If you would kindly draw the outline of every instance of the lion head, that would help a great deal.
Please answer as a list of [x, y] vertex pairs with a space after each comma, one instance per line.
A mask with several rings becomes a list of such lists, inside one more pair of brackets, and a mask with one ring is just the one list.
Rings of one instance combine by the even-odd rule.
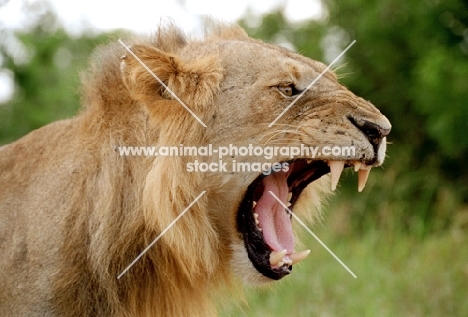
[[[292, 157], [278, 152], [268, 156], [243, 155], [233, 150], [227, 159], [230, 170], [221, 172], [209, 171], [195, 177], [199, 179], [198, 189], [205, 189], [211, 193], [206, 208], [210, 218], [222, 218], [223, 224], [215, 224], [213, 229], [227, 240], [224, 246], [231, 254], [231, 266], [245, 281], [254, 282], [280, 279], [291, 272], [292, 265], [305, 257], [309, 252], [296, 252], [290, 216], [282, 204], [292, 210], [315, 210], [326, 191], [324, 183], [329, 183], [328, 177], [322, 177], [331, 172], [331, 189], [335, 189], [343, 168], [352, 167], [358, 172], [359, 192], [364, 187], [371, 168], [383, 164], [386, 148], [386, 138], [391, 128], [389, 121], [369, 102], [355, 95], [339, 83], [333, 71], [325, 71], [327, 66], [286, 49], [249, 38], [240, 28], [223, 28], [203, 41], [181, 42], [167, 50], [165, 44], [153, 45], [135, 44], [130, 50], [168, 86], [161, 85], [145, 67], [130, 54], [125, 55], [122, 62], [123, 80], [132, 98], [147, 105], [162, 126], [163, 144], [204, 146], [210, 144], [217, 148], [234, 148], [260, 146], [271, 148], [283, 146], [301, 148], [306, 147], [318, 149], [314, 156], [306, 153]], [[171, 91], [177, 96], [207, 125], [203, 128], [189, 112], [178, 103]], [[267, 173], [250, 169], [256, 163], [270, 163], [257, 165], [278, 168]], [[219, 156], [198, 157], [199, 162], [218, 163]], [[323, 150], [332, 147], [339, 149], [353, 149], [352, 153], [336, 151], [332, 154]], [[176, 119], [181, 125], [173, 125]], [[307, 87], [320, 76], [317, 82]], [[280, 198], [282, 205], [274, 196]], [[186, 128], [188, 121], [191, 128]]]

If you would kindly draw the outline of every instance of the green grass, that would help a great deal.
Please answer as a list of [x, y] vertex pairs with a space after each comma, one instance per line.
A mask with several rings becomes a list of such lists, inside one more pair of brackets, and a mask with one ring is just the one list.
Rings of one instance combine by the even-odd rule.
[[301, 265], [295, 267], [292, 274], [267, 289], [247, 289], [246, 302], [237, 306], [233, 304], [223, 308], [221, 317], [242, 316], [274, 317], [293, 316], [357, 316], [361, 317], [420, 316], [468, 316], [468, 236], [466, 231], [456, 230], [437, 235], [429, 236], [421, 240], [404, 234], [394, 234], [387, 232], [369, 232], [361, 236], [345, 236], [330, 232], [325, 228], [318, 228], [316, 233], [357, 276], [356, 280], [311, 237], [303, 237], [304, 244], [313, 251]]

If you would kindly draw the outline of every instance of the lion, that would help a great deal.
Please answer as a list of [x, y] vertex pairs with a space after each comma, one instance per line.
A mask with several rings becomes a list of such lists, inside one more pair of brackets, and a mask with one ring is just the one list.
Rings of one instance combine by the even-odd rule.
[[[73, 118], [49, 124], [0, 149], [0, 316], [217, 316], [215, 297], [230, 292], [243, 282], [255, 285], [279, 280], [291, 273], [292, 267], [308, 255], [309, 250], [297, 251], [290, 212], [313, 221], [319, 215], [321, 202], [336, 187], [343, 169], [349, 167], [358, 171], [358, 187], [362, 191], [371, 168], [383, 164], [391, 124], [374, 105], [354, 94], [338, 82], [337, 76], [323, 64], [284, 48], [251, 38], [238, 26], [219, 24], [208, 31], [204, 38], [188, 38], [175, 25], [161, 26], [153, 36], [132, 38], [99, 48], [82, 80], [82, 111]], [[188, 165], [196, 161], [208, 164], [220, 162], [216, 155], [122, 155], [121, 148], [127, 146], [208, 147], [318, 146], [354, 147], [354, 153], [332, 155], [319, 151], [313, 158], [311, 153], [292, 156], [277, 151], [270, 157], [230, 153], [226, 162], [270, 166], [268, 170], [189, 171]], [[322, 74], [317, 83], [307, 86]]]

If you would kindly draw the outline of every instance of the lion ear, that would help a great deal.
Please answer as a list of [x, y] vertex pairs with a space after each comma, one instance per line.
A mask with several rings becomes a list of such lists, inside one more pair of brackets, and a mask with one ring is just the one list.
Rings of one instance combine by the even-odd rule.
[[170, 90], [187, 105], [195, 108], [201, 108], [212, 101], [219, 89], [219, 85], [223, 77], [222, 69], [219, 65], [219, 60], [217, 56], [208, 56], [189, 62], [185, 62], [173, 54], [164, 52], [154, 47], [143, 45], [136, 45], [131, 47], [132, 51], [139, 60], [136, 59], [132, 54], [128, 54], [122, 57], [121, 69], [123, 81], [130, 94], [133, 99], [149, 104], [162, 99], [177, 99], [171, 94]]

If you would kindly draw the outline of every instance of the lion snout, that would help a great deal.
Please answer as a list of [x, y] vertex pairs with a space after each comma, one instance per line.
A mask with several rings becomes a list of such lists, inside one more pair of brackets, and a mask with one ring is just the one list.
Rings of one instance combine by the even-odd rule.
[[365, 119], [357, 120], [352, 117], [347, 117], [353, 124], [355, 126], [361, 131], [362, 131], [367, 138], [371, 144], [376, 145], [380, 144], [385, 137], [391, 132], [391, 126], [387, 119], [383, 122], [373, 122]]
[[358, 129], [362, 132], [372, 146], [374, 150], [374, 159], [367, 164], [378, 166], [382, 164], [384, 160], [385, 156], [386, 148], [386, 136], [388, 136], [391, 130], [391, 125], [388, 119], [385, 116], [381, 115], [379, 117], [372, 120], [350, 116], [347, 117], [350, 122]]

